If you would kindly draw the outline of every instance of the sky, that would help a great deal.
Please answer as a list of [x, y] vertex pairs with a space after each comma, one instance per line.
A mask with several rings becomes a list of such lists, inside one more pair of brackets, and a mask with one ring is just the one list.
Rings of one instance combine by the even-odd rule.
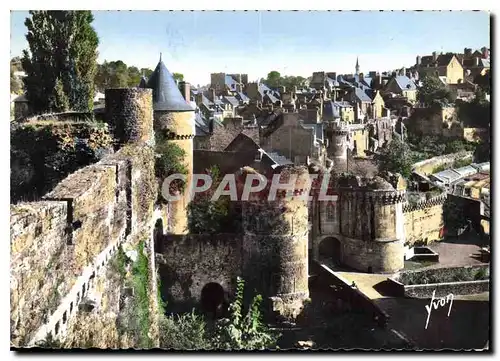
[[[93, 25], [100, 39], [98, 62], [120, 60], [131, 66], [154, 68], [162, 52], [162, 59], [170, 71], [184, 74], [185, 80], [193, 84], [210, 84], [210, 72], [247, 73], [251, 82], [266, 76], [269, 71], [276, 70], [285, 75], [311, 76], [314, 71], [328, 71], [340, 73], [353, 73], [357, 56], [362, 72], [391, 70], [414, 65], [417, 55], [430, 55], [433, 51], [452, 52], [462, 52], [465, 47], [479, 49], [484, 46], [490, 47], [490, 21], [488, 12], [456, 11], [431, 12], [362, 11], [358, 12], [294, 11], [271, 12], [263, 11], [221, 11], [95, 11]], [[11, 11], [11, 56], [18, 56], [27, 46], [24, 20], [29, 14], [24, 11]]]

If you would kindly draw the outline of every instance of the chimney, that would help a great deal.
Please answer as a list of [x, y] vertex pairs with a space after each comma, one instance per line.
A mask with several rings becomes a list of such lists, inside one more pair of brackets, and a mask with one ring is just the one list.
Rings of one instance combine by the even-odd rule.
[[364, 79], [364, 75], [361, 71], [359, 74], [359, 78], [360, 80]]
[[215, 102], [215, 90], [214, 88], [210, 88], [208, 92], [209, 98], [209, 99], [211, 102]]
[[432, 54], [433, 58], [433, 61], [436, 61], [438, 56], [438, 54], [435, 50]]
[[476, 57], [474, 58], [475, 62], [475, 66], [479, 66], [479, 62], [480, 58], [478, 57]]
[[483, 47], [482, 49], [481, 47], [482, 57], [485, 59], [489, 58], [489, 49], [485, 47]]
[[191, 92], [190, 83], [184, 81], [180, 81], [182, 82], [179, 82], [179, 89], [181, 93], [186, 101], [186, 102], [190, 102], [191, 98]]
[[239, 84], [236, 84], [236, 92], [242, 92], [242, 87], [241, 83], [237, 83]]
[[200, 90], [198, 90], [198, 92], [195, 96], [195, 101], [197, 105], [200, 105], [203, 101], [203, 92]]
[[421, 57], [419, 54], [416, 58], [416, 65], [419, 66], [421, 65]]
[[213, 134], [214, 121], [213, 118], [209, 120], [209, 133], [212, 134]]
[[402, 70], [402, 76], [406, 76], [406, 67], [403, 67]]

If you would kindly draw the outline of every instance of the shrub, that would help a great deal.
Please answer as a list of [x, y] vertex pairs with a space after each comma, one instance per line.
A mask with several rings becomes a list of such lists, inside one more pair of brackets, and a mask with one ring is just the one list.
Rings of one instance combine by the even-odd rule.
[[163, 316], [160, 319], [160, 347], [164, 349], [185, 350], [210, 349], [213, 348], [207, 330], [207, 325], [203, 317], [197, 314], [196, 314], [194, 310], [190, 313], [181, 315]]
[[244, 297], [244, 280], [238, 277], [237, 284], [237, 290], [234, 302], [230, 306], [230, 317], [219, 321], [216, 326], [214, 341], [214, 346], [219, 349], [245, 349], [252, 350], [269, 348], [275, 346], [280, 335], [270, 330], [262, 321], [262, 314], [260, 310], [262, 299], [262, 295], [256, 295], [253, 299], [245, 316], [243, 303]]
[[467, 166], [473, 163], [471, 158], [463, 158], [461, 159], [456, 159], [453, 163], [453, 168], [459, 168]]
[[[160, 137], [158, 137], [156, 141], [156, 152], [155, 173], [160, 185], [159, 190], [161, 194], [163, 180], [173, 174], [182, 174], [187, 175], [188, 171], [184, 163], [184, 157], [186, 156], [186, 152], [176, 144]], [[170, 193], [173, 194], [177, 191], [182, 193], [185, 188], [185, 182], [178, 180], [174, 180], [170, 185]], [[160, 193], [158, 199], [163, 200]]]

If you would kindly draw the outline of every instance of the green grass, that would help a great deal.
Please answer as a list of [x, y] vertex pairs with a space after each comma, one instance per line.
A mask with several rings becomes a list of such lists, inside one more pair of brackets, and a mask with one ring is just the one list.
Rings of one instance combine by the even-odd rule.
[[148, 333], [151, 325], [149, 307], [149, 297], [148, 293], [149, 277], [148, 260], [144, 252], [144, 241], [139, 243], [137, 251], [138, 255], [136, 262], [132, 265], [132, 285], [134, 289], [134, 306], [139, 328], [139, 333], [138, 348], [152, 348], [152, 340], [149, 338]]
[[474, 268], [469, 268], [441, 269], [436, 269], [419, 272], [418, 271], [405, 273], [401, 274], [400, 281], [406, 285], [433, 284], [437, 283], [458, 282], [465, 282], [469, 281], [486, 280], [490, 278], [487, 269], [481, 268]]

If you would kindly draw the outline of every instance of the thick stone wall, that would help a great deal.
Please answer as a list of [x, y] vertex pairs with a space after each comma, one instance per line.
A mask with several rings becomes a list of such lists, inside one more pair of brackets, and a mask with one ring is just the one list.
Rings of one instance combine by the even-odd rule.
[[[49, 332], [54, 337], [71, 337], [66, 331], [70, 318], [77, 314], [78, 306], [95, 284], [96, 275], [102, 270], [123, 241], [134, 242], [141, 238], [148, 239], [150, 235], [153, 203], [156, 198], [154, 178], [154, 155], [150, 148], [137, 145], [125, 147], [95, 164], [84, 168], [70, 175], [60, 183], [41, 202], [23, 203], [11, 206], [11, 343], [21, 347], [44, 339]], [[156, 286], [151, 285], [152, 292], [156, 292]]]
[[441, 239], [441, 232], [444, 225], [443, 220], [443, 204], [446, 199], [446, 195], [438, 198], [413, 205], [406, 204], [404, 207], [404, 225], [406, 237], [406, 242], [411, 245], [418, 241], [427, 241], [429, 242]]
[[242, 237], [234, 234], [201, 235], [192, 234], [188, 235], [168, 235], [160, 238], [156, 245], [156, 262], [159, 270], [158, 274], [161, 280], [162, 287], [161, 291], [164, 299], [167, 303], [167, 311], [190, 311], [194, 306], [199, 304], [203, 287], [209, 283], [217, 283], [223, 287], [226, 297], [230, 297], [235, 292], [236, 277], [242, 274]]
[[16, 344], [24, 344], [32, 337], [37, 329], [45, 322], [57, 307], [63, 295], [67, 293], [74, 281], [74, 277], [65, 270], [65, 261], [71, 258], [71, 251], [67, 246], [67, 201], [55, 202], [46, 201], [29, 204], [21, 204], [11, 207], [11, 292], [10, 296], [11, 310], [11, 343]]
[[413, 164], [413, 171], [426, 175], [433, 174], [436, 167], [445, 165], [450, 166], [452, 165], [454, 161], [459, 160], [468, 159], [472, 159], [473, 155], [473, 152], [460, 152], [456, 153], [435, 157]]

